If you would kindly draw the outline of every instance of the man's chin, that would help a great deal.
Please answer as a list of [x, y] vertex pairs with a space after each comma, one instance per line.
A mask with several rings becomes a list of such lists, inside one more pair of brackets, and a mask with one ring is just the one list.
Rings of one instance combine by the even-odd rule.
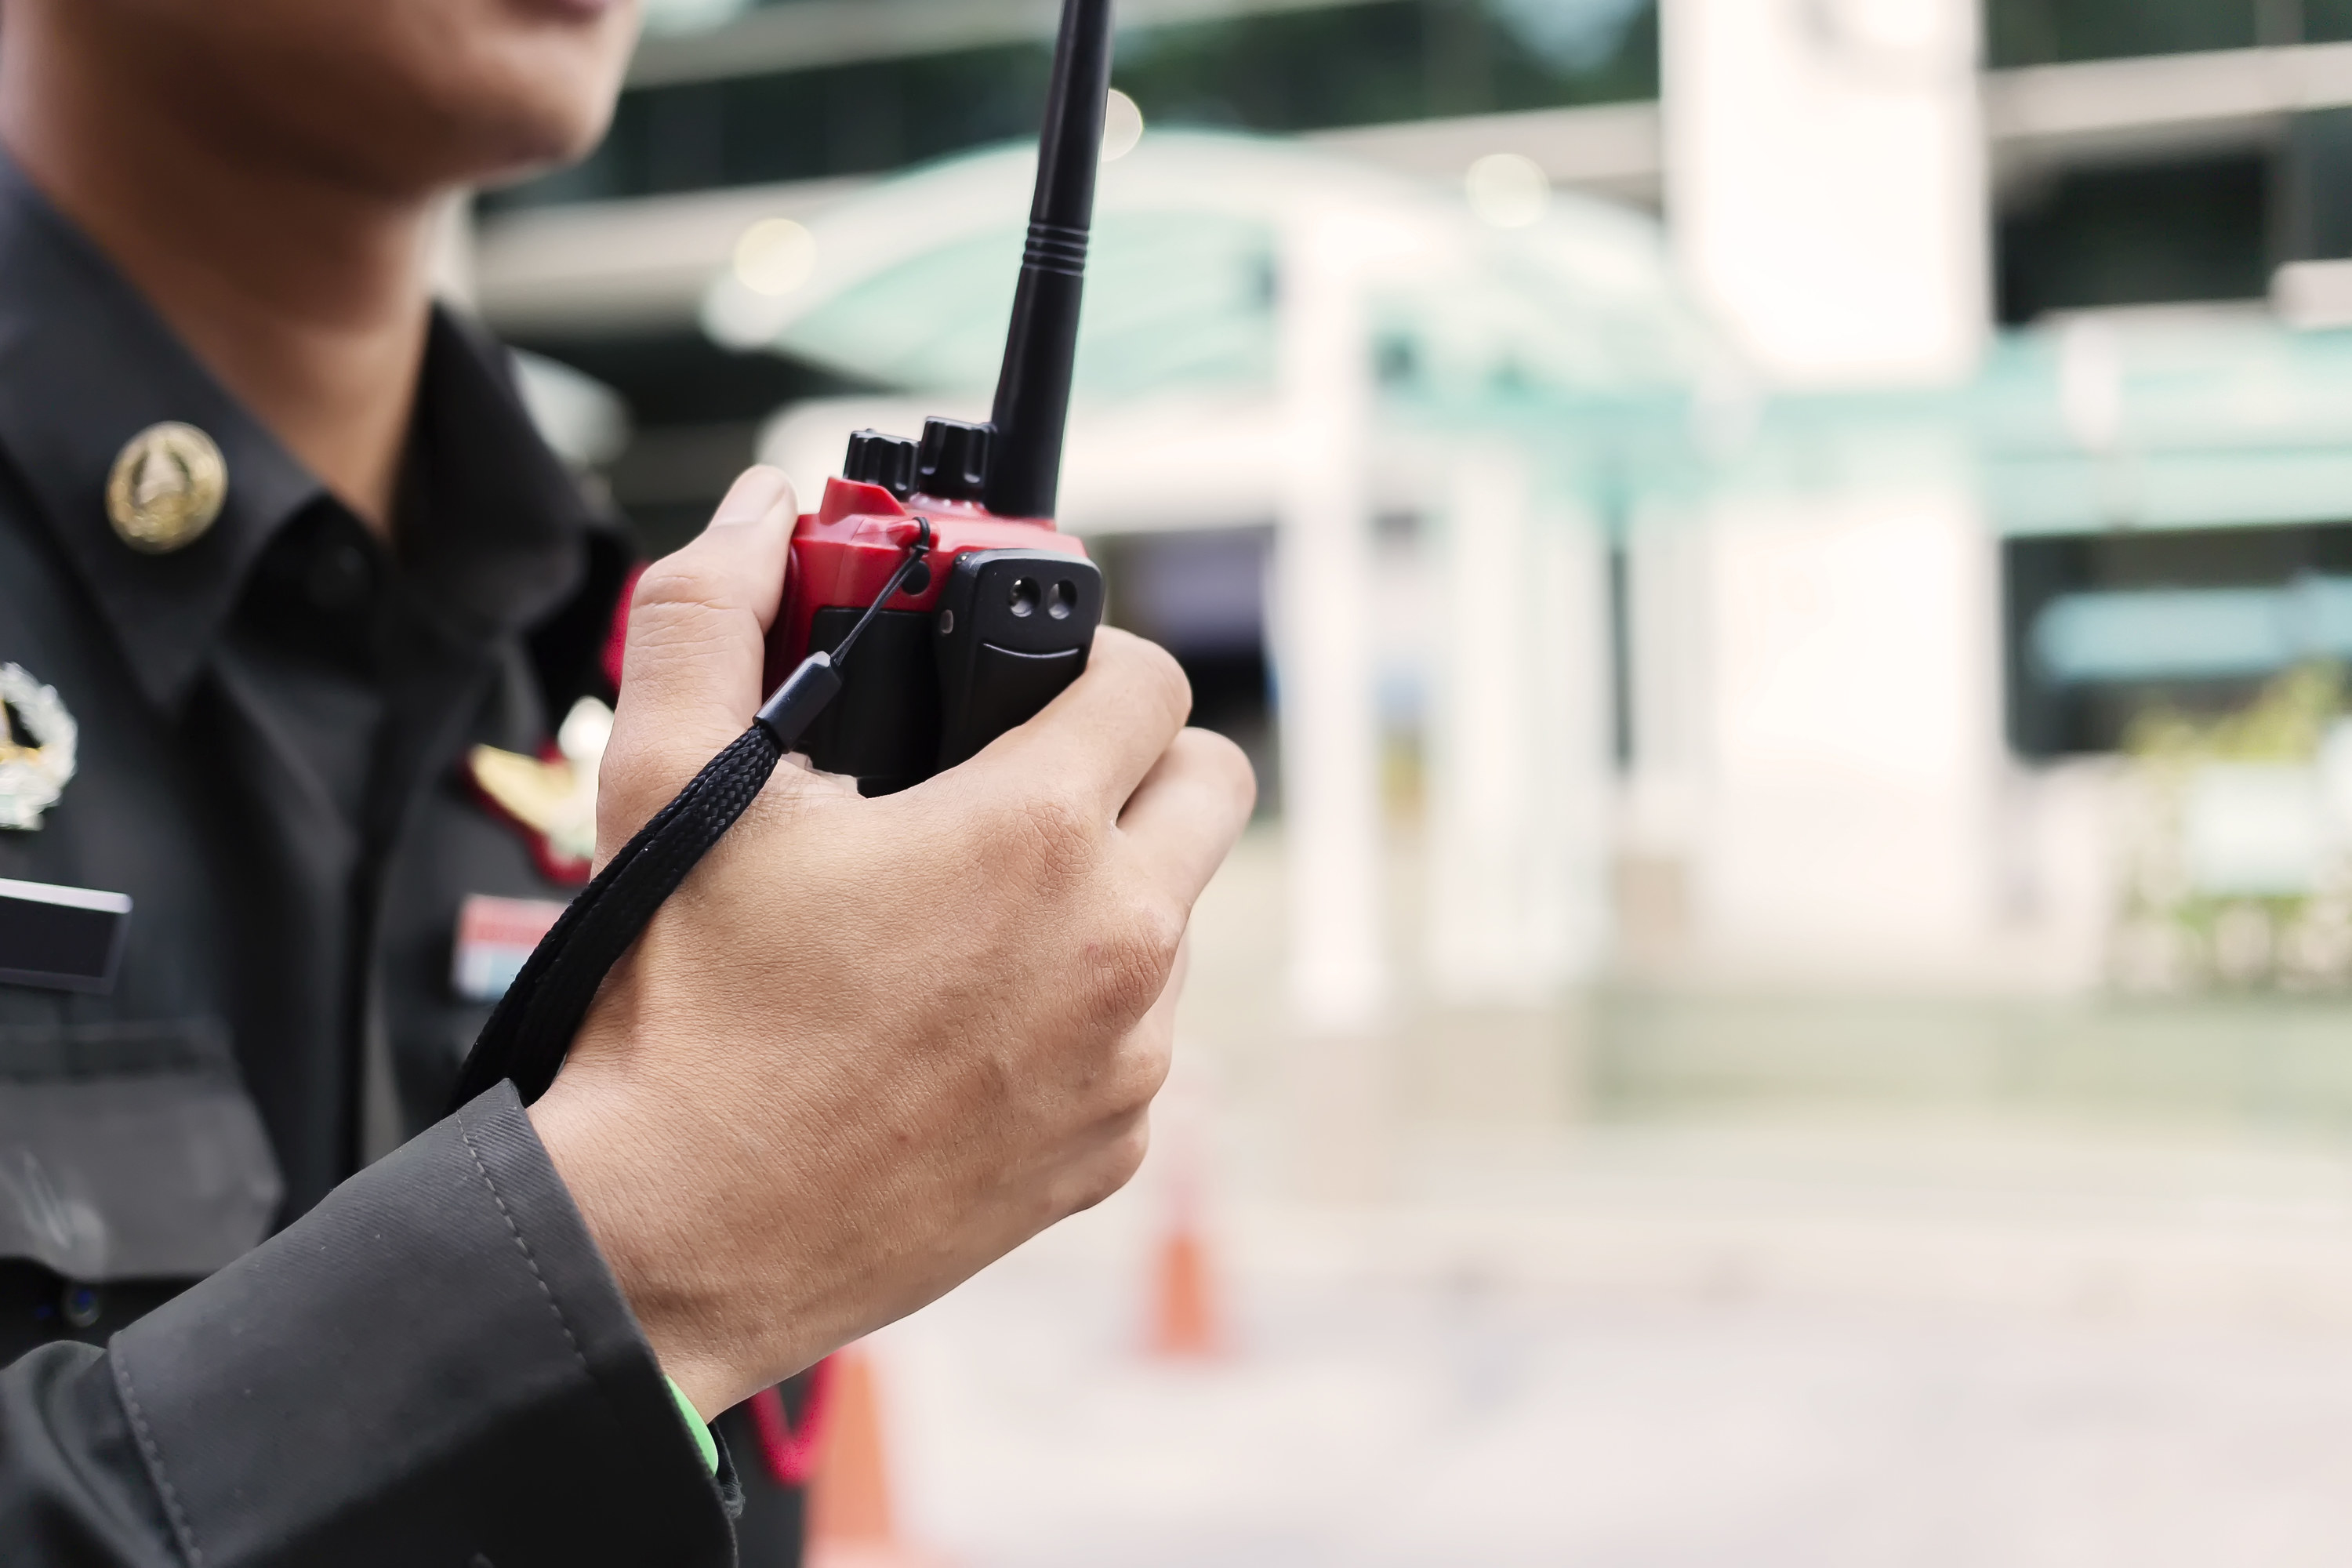
[[438, 110], [425, 120], [443, 132], [427, 138], [442, 143], [442, 154], [463, 167], [438, 171], [468, 184], [502, 184], [541, 171], [578, 162], [600, 143], [610, 123], [621, 70], [619, 64], [601, 59], [583, 61], [577, 50], [541, 47], [516, 50], [489, 68], [454, 81], [446, 78], [431, 97], [439, 100]]
[[577, 163], [589, 155], [602, 139], [604, 122], [600, 121], [593, 132], [583, 132], [575, 126], [518, 126], [509, 121], [495, 133], [478, 138], [462, 159], [462, 166], [445, 171], [446, 179], [435, 182], [493, 188], [514, 184], [540, 174]]
[[559, 19], [594, 22], [630, 9], [633, 0], [507, 0], [507, 4], [520, 12]]

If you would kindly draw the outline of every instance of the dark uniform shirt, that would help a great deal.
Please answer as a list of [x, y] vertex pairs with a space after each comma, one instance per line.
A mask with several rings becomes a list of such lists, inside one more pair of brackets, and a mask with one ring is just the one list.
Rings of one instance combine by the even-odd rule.
[[[0, 830], [0, 880], [127, 895], [134, 904], [115, 983], [104, 994], [0, 980], [0, 1563], [480, 1564], [725, 1562], [730, 1535], [719, 1500], [634, 1321], [509, 1089], [441, 1121], [457, 1065], [487, 1012], [451, 986], [452, 933], [468, 895], [558, 899], [524, 837], [467, 788], [461, 763], [476, 743], [535, 753], [572, 700], [593, 689], [626, 555], [531, 429], [499, 351], [446, 315], [434, 321], [392, 545], [377, 540], [215, 384], [100, 254], [0, 162], [0, 658], [54, 690], [79, 726], [78, 772], [36, 829]], [[226, 505], [202, 537], [162, 554], [132, 550], [109, 523], [108, 478], [126, 443], [166, 420], [206, 432], [226, 460]], [[371, 1156], [424, 1134], [352, 1180]]]

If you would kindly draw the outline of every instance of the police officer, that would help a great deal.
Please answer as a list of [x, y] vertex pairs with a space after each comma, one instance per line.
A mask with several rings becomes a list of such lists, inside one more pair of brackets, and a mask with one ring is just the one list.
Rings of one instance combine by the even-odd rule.
[[[412, 208], [352, 212], [358, 176], [406, 192], [561, 150], [595, 124], [627, 40], [620, 6], [577, 6], [534, 28], [492, 6], [443, 7], [457, 28], [433, 39], [309, 8], [26, 5], [8, 19], [7, 132], [24, 170], [0, 175], [0, 312], [16, 327], [0, 405], [20, 496], [7, 548], [63, 553], [0, 570], [17, 616], [73, 623], [0, 658], [17, 715], [0, 875], [50, 888], [79, 879], [132, 900], [124, 951], [60, 973], [17, 962], [0, 1022], [44, 1028], [50, 1065], [70, 1071], [99, 1028], [131, 1072], [169, 1058], [187, 1105], [126, 1117], [114, 1089], [44, 1087], [17, 1096], [41, 1170], [116, 1184], [82, 1232], [24, 1222], [0, 1243], [0, 1360], [50, 1333], [100, 1338], [194, 1274], [219, 1266], [441, 1112], [457, 1057], [584, 864], [592, 761], [541, 763], [570, 709], [613, 697], [601, 657], [627, 556], [621, 536], [592, 519], [517, 410], [498, 350], [420, 308]], [[798, 1510], [762, 1465], [746, 1464], [746, 1538], [755, 1562], [793, 1562]], [[356, 51], [336, 77], [286, 68], [325, 23]], [[213, 1201], [194, 1168], [233, 1159], [235, 1203]], [[51, 907], [18, 900], [19, 922], [54, 923]], [[327, 165], [327, 178], [289, 173], [295, 157]]]
[[[1183, 910], [1246, 811], [1246, 773], [1229, 747], [1178, 732], [1181, 689], [1163, 658], [1109, 634], [1095, 674], [989, 767], [877, 804], [789, 770], [610, 987], [558, 1089], [527, 1115], [508, 1091], [437, 1123], [464, 1047], [593, 842], [611, 849], [737, 731], [756, 704], [762, 616], [772, 616], [793, 509], [782, 476], [755, 472], [721, 521], [640, 590], [619, 733], [593, 806], [616, 600], [629, 565], [518, 406], [503, 356], [465, 325], [429, 307], [426, 237], [447, 189], [579, 154], [601, 132], [635, 26], [628, 0], [5, 0], [0, 5], [0, 1559], [7, 1562], [711, 1562], [725, 1556], [718, 1500], [749, 1479], [744, 1540], [780, 1561], [793, 1533], [787, 1510], [762, 1515], [758, 1468], [696, 1458], [698, 1421], [936, 1293], [1132, 1168], [1142, 1107], [1164, 1066], [1168, 965]], [[1001, 866], [982, 888], [944, 871], [979, 846], [1029, 846], [1045, 870]], [[772, 909], [794, 868], [829, 892], [823, 921], [797, 928]]]

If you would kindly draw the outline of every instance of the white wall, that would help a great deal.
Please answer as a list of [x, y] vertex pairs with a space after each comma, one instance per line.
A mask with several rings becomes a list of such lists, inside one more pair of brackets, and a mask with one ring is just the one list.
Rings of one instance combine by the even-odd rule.
[[1694, 517], [1649, 520], [1632, 550], [1637, 766], [1620, 822], [1621, 851], [1680, 868], [1685, 906], [1681, 957], [1742, 976], [1851, 984], [1975, 983], [2016, 969], [2019, 898], [2021, 802], [2000, 731], [1997, 550], [1959, 486], [1923, 483], [1911, 489], [1724, 498]]
[[2000, 781], [1998, 618], [1992, 546], [1963, 497], [1928, 488], [1916, 493], [1721, 503], [1708, 520], [1705, 591], [1709, 626], [1706, 796], [1694, 890], [1702, 931], [1717, 948], [1795, 967], [1930, 972], [1973, 960], [1997, 927], [1996, 794]]
[[1664, 0], [1663, 28], [1667, 216], [1685, 278], [1773, 380], [1790, 385], [1864, 385], [1954, 379], [1968, 373], [1983, 346], [1989, 321], [1986, 159], [1977, 77], [1977, 0]]

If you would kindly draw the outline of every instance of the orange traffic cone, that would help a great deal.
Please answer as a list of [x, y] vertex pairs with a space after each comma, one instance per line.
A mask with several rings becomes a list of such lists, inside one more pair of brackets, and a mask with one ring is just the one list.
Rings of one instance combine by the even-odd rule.
[[1169, 1223], [1156, 1258], [1148, 1348], [1154, 1356], [1168, 1359], [1209, 1359], [1223, 1352], [1225, 1342], [1199, 1215], [1201, 1205], [1202, 1130], [1197, 1116], [1171, 1115], [1167, 1120], [1165, 1142], [1171, 1173], [1167, 1187]]
[[1224, 1339], [1217, 1318], [1203, 1241], [1189, 1216], [1180, 1215], [1162, 1242], [1159, 1259], [1149, 1348], [1153, 1355], [1167, 1359], [1210, 1359], [1223, 1352]]
[[861, 1349], [853, 1346], [833, 1356], [825, 1398], [826, 1410], [809, 1490], [808, 1565], [812, 1568], [940, 1568], [940, 1560], [903, 1543], [897, 1535], [879, 1400], [871, 1360]]

